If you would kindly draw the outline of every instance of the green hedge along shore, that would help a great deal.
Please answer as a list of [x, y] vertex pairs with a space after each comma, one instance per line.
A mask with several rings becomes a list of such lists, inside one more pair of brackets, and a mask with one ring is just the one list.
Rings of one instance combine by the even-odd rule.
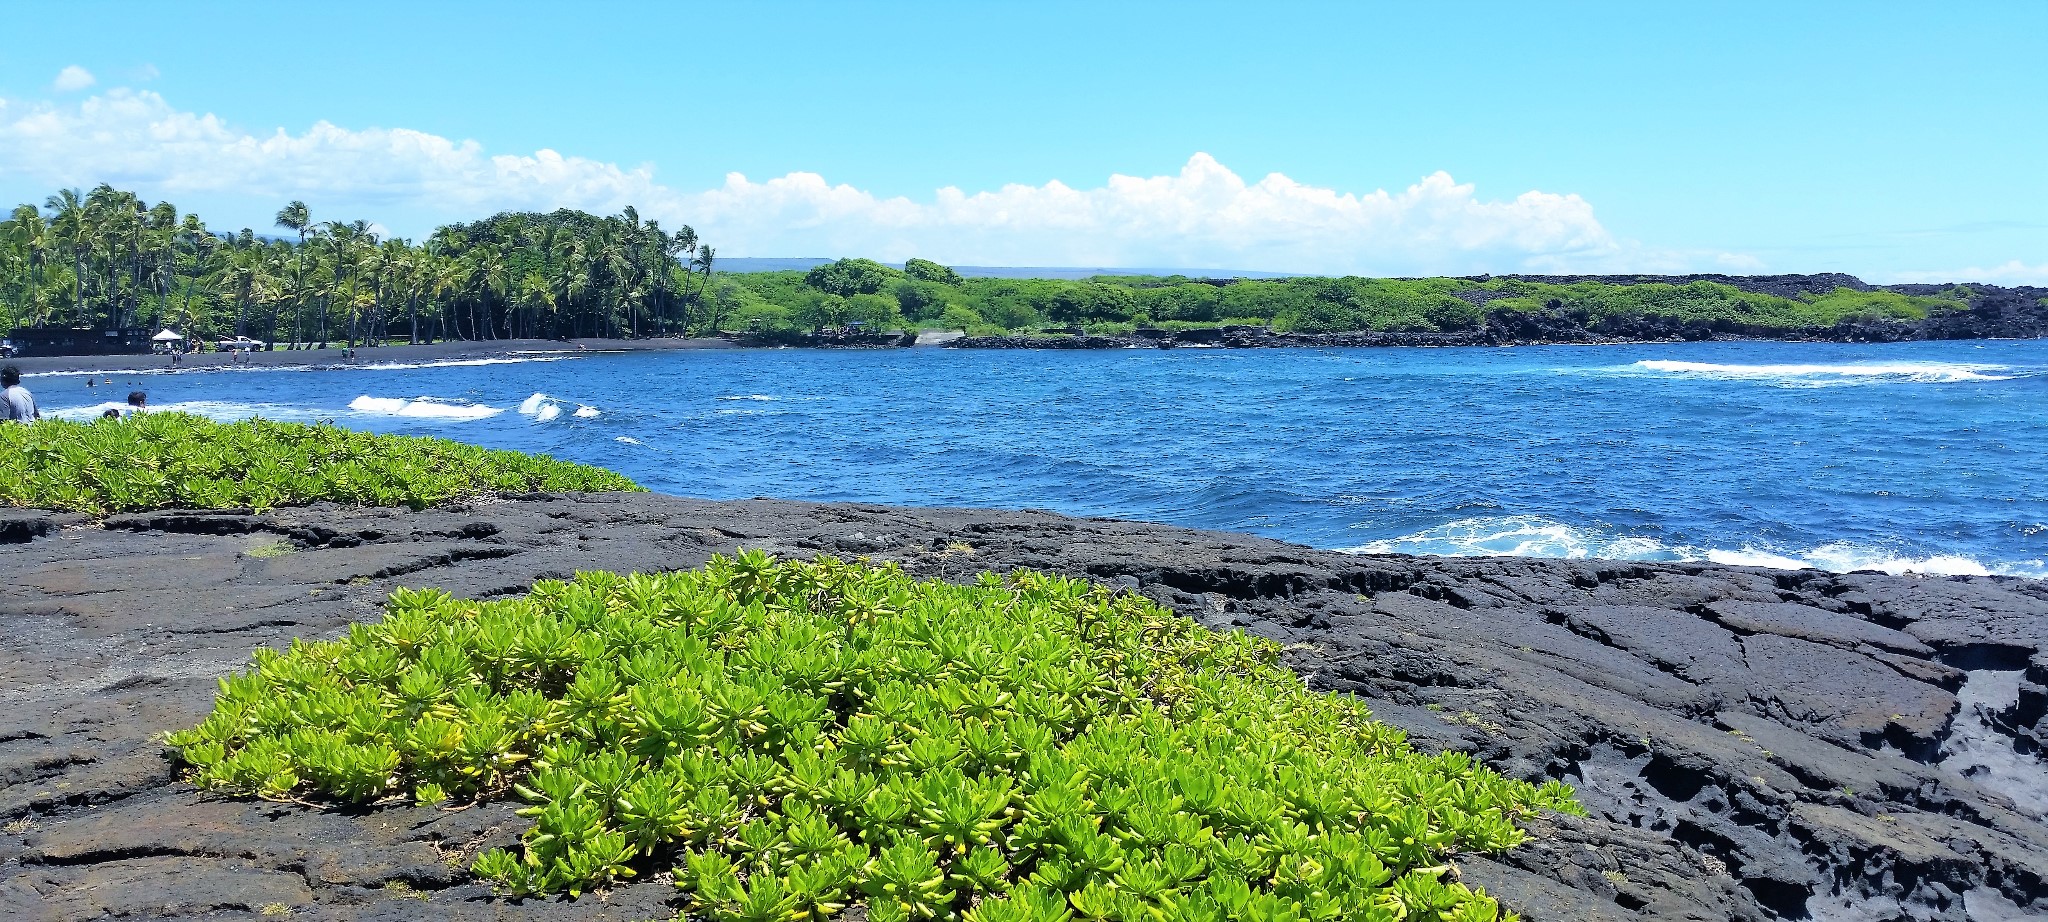
[[281, 800], [323, 797], [355, 803], [472, 802], [517, 794], [534, 822], [519, 849], [483, 852], [472, 866], [510, 895], [584, 891], [624, 877], [672, 870], [690, 917], [746, 922], [822, 919], [858, 904], [872, 920], [1449, 920], [1494, 922], [1503, 915], [1495, 900], [1454, 881], [1448, 862], [1456, 853], [1506, 850], [1526, 837], [1516, 823], [1544, 810], [1581, 814], [1569, 786], [1509, 781], [1458, 753], [1424, 756], [1351, 697], [1313, 692], [1278, 662], [1280, 646], [1239, 632], [1215, 633], [1134, 595], [1044, 574], [983, 575], [974, 586], [915, 581], [897, 568], [836, 561], [779, 562], [752, 550], [693, 571], [657, 575], [593, 573], [535, 584], [529, 596], [476, 602], [425, 589], [394, 592], [381, 623], [354, 625], [343, 639], [258, 650], [252, 670], [224, 679], [211, 717], [168, 738], [202, 787]]
[[532, 492], [641, 490], [632, 480], [602, 469], [513, 451], [487, 449], [435, 438], [362, 433], [339, 427], [253, 420], [225, 424], [181, 413], [149, 413], [128, 418], [79, 422], [44, 420], [28, 425], [0, 425], [0, 506], [58, 509], [96, 515], [170, 508], [267, 508], [323, 501], [363, 505], [425, 507], [465, 497]]

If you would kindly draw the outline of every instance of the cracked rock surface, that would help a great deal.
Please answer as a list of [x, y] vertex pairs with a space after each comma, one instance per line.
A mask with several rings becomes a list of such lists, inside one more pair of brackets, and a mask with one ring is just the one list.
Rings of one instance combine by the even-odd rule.
[[300, 919], [651, 919], [673, 915], [675, 890], [656, 879], [573, 900], [499, 900], [460, 869], [477, 850], [513, 841], [525, 824], [508, 807], [319, 809], [206, 796], [178, 780], [155, 738], [204, 718], [220, 675], [244, 667], [253, 647], [339, 634], [399, 586], [433, 586], [473, 598], [523, 592], [534, 580], [589, 570], [685, 569], [740, 547], [898, 561], [919, 576], [964, 580], [985, 569], [1038, 568], [1130, 587], [1212, 627], [1237, 627], [1292, 644], [1289, 661], [1317, 687], [1355, 693], [1424, 749], [1464, 749], [1511, 776], [1572, 782], [1592, 816], [1537, 820], [1530, 843], [1502, 855], [1459, 857], [1459, 873], [1532, 919], [2022, 919], [2048, 914], [2048, 584], [2009, 578], [1942, 578], [1607, 561], [1353, 556], [1240, 535], [1036, 513], [606, 494], [538, 497], [422, 511], [309, 507], [262, 513], [166, 512], [88, 522], [50, 512], [0, 514], [0, 845], [0, 919], [289, 917]]

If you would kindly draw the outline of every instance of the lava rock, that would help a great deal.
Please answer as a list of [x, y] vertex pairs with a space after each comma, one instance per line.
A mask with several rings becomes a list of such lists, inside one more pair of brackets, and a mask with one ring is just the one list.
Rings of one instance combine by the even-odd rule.
[[1536, 819], [1529, 843], [1503, 854], [1458, 857], [1459, 873], [1533, 920], [1879, 918], [1956, 920], [2048, 914], [2048, 767], [2041, 750], [2048, 683], [2048, 585], [2010, 578], [1834, 574], [1699, 564], [1350, 555], [1241, 535], [1039, 513], [603, 494], [548, 496], [416, 511], [318, 506], [260, 512], [165, 512], [88, 524], [44, 513], [9, 513], [8, 581], [0, 585], [0, 916], [11, 918], [190, 917], [284, 909], [303, 919], [643, 919], [673, 914], [674, 887], [642, 880], [578, 900], [501, 900], [462, 870], [478, 850], [514, 841], [526, 824], [501, 803], [453, 813], [429, 809], [337, 810], [220, 799], [179, 782], [157, 739], [206, 715], [219, 676], [245, 667], [253, 647], [338, 636], [400, 586], [431, 586], [473, 598], [502, 596], [581, 570], [672, 570], [746, 547], [788, 556], [861, 554], [930, 578], [967, 581], [983, 570], [1045, 569], [1136, 591], [1212, 628], [1241, 628], [1291, 645], [1285, 660], [1315, 687], [1358, 695], [1423, 750], [1463, 750], [1509, 776], [1570, 781], [1592, 815]]

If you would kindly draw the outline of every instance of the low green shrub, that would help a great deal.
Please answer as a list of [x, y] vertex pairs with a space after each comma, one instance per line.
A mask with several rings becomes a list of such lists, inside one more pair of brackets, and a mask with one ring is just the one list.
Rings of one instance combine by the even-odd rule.
[[620, 878], [671, 868], [693, 917], [738, 922], [818, 920], [859, 903], [873, 920], [957, 919], [979, 922], [1058, 920], [1497, 920], [1496, 901], [1451, 879], [1447, 862], [1456, 852], [1505, 850], [1525, 838], [1515, 822], [1542, 810], [1579, 812], [1568, 786], [1509, 781], [1460, 754], [1421, 755], [1353, 698], [1313, 692], [1278, 662], [1279, 646], [1241, 633], [1214, 633], [1136, 596], [1043, 574], [983, 575], [973, 587], [914, 581], [898, 569], [837, 561], [779, 562], [750, 551], [694, 571], [658, 575], [593, 573], [535, 584], [529, 596], [476, 602], [425, 590], [395, 592], [380, 623], [354, 625], [344, 639], [258, 651], [251, 671], [223, 679], [215, 711], [198, 727], [168, 737], [200, 786], [282, 800], [321, 796], [352, 802], [476, 800], [517, 793], [534, 823], [520, 849], [483, 852], [472, 868], [510, 893], [580, 892]]
[[463, 497], [524, 492], [639, 490], [628, 478], [601, 469], [513, 451], [486, 449], [434, 438], [365, 433], [337, 427], [252, 420], [223, 424], [187, 414], [159, 412], [124, 419], [87, 422], [44, 420], [28, 425], [0, 425], [0, 505], [64, 510], [96, 514], [169, 508], [263, 508], [320, 501], [419, 508]]

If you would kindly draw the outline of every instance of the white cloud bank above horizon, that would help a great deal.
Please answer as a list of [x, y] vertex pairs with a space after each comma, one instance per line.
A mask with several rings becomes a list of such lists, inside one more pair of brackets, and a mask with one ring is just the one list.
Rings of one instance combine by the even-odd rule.
[[2048, 286], [2048, 261], [2037, 265], [2030, 265], [2016, 259], [1993, 267], [1974, 267], [1952, 270], [1898, 272], [1893, 274], [1895, 283], [1911, 283], [1976, 282], [2007, 286]]
[[733, 172], [717, 187], [695, 193], [660, 184], [649, 165], [630, 168], [544, 149], [529, 155], [490, 154], [479, 145], [409, 129], [347, 129], [321, 120], [303, 133], [251, 133], [211, 114], [179, 110], [154, 91], [115, 88], [69, 103], [0, 99], [0, 174], [57, 187], [107, 182], [190, 208], [213, 196], [316, 203], [316, 211], [383, 220], [415, 235], [427, 227], [405, 227], [378, 210], [428, 216], [433, 223], [472, 219], [501, 210], [576, 208], [612, 214], [628, 204], [671, 227], [687, 223], [727, 255], [921, 257], [962, 265], [1165, 267], [1407, 275], [1492, 272], [1755, 271], [1761, 264], [1738, 254], [1652, 250], [1614, 238], [1579, 195], [1532, 191], [1505, 200], [1480, 198], [1475, 187], [1438, 171], [1398, 191], [1351, 193], [1301, 183], [1276, 172], [1250, 183], [1205, 153], [1195, 153], [1177, 174], [1146, 177], [1113, 175], [1099, 188], [1075, 188], [1058, 181], [975, 192], [940, 187], [929, 201], [884, 197], [804, 171], [760, 181]]

